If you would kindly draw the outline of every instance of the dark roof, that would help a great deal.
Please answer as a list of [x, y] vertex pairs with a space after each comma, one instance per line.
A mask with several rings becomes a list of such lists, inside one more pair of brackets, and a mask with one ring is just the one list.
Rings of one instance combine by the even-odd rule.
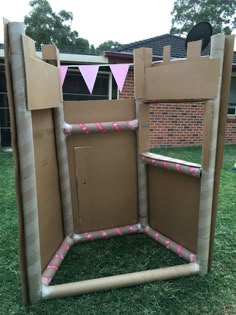
[[[178, 36], [167, 34], [163, 34], [165, 35], [158, 36], [151, 38], [139, 41], [134, 42], [129, 44], [122, 45], [111, 50], [111, 52], [115, 52], [125, 54], [132, 54], [134, 49], [142, 47], [147, 47], [153, 49], [153, 55], [155, 56], [162, 57], [163, 51], [163, 47], [166, 46], [171, 45], [171, 57], [176, 58], [183, 58], [186, 56], [185, 51], [185, 38]], [[63, 53], [78, 54], [86, 54], [78, 50], [74, 51], [66, 49], [62, 49], [59, 51]], [[209, 46], [203, 51], [203, 55], [209, 54]], [[236, 65], [236, 50], [233, 57], [233, 64]], [[0, 44], [0, 49], [4, 49], [4, 44]]]
[[[62, 48], [60, 49], [60, 53], [70, 54], [74, 54], [89, 55], [98, 56], [95, 54], [93, 54], [89, 52], [85, 52], [78, 49], [70, 49], [66, 47], [67, 48]], [[37, 46], [36, 47], [36, 51], [41, 51], [41, 47]], [[0, 43], [0, 49], [4, 49], [4, 44]]]
[[[122, 45], [111, 50], [112, 52], [127, 53], [133, 53], [133, 50], [137, 48], [144, 47], [152, 48], [153, 50], [153, 55], [158, 57], [162, 57], [163, 53], [163, 47], [166, 46], [170, 45], [171, 47], [171, 57], [176, 58], [182, 58], [186, 57], [185, 46], [185, 38], [182, 37], [169, 34], [163, 34], [165, 35], [158, 36], [151, 38], [139, 41], [134, 42], [129, 44]], [[208, 55], [209, 53], [209, 45], [207, 48], [203, 50], [202, 55]], [[233, 64], [236, 64], [236, 52], [234, 52]]]

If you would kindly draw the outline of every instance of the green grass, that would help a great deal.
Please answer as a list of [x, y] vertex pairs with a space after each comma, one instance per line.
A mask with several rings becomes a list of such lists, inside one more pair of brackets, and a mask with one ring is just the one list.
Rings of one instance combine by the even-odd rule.
[[[213, 268], [211, 273], [204, 277], [197, 276], [162, 282], [156, 282], [139, 286], [89, 294], [44, 302], [40, 304], [26, 307], [22, 303], [22, 296], [18, 261], [17, 214], [14, 187], [14, 174], [12, 154], [0, 152], [0, 277], [0, 314], [86, 314], [168, 314], [179, 315], [200, 314], [229, 315], [236, 314], [236, 210], [235, 206], [236, 180], [236, 172], [229, 171], [236, 161], [236, 145], [225, 146], [225, 155], [221, 178], [214, 257]], [[54, 283], [66, 282], [148, 269], [161, 266], [178, 264], [180, 259], [143, 235], [138, 235], [110, 239], [105, 241], [98, 241], [76, 245], [72, 249], [55, 278]], [[158, 149], [158, 153], [200, 163], [201, 148], [169, 148], [167, 149]]]

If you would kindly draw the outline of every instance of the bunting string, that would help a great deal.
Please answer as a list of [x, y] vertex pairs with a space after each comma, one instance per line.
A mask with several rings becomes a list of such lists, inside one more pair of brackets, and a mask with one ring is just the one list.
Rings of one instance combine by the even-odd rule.
[[99, 69], [99, 68], [103, 66], [110, 67], [110, 69], [119, 90], [121, 92], [123, 88], [129, 69], [129, 67], [134, 64], [103, 64], [101, 65], [66, 65], [60, 66], [60, 70], [61, 86], [63, 86], [67, 73], [69, 68], [74, 68], [76, 67], [80, 72], [87, 86], [90, 93], [91, 94], [92, 94], [95, 83]]

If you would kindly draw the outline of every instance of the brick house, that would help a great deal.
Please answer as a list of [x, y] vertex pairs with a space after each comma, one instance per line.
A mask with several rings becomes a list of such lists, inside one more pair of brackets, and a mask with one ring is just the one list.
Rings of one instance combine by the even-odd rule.
[[[153, 61], [162, 60], [162, 55], [163, 47], [171, 45], [172, 49], [171, 53], [171, 57], [176, 58], [185, 58], [185, 39], [177, 36], [167, 34], [121, 46], [108, 52], [105, 52], [100, 56], [87, 55], [81, 54], [77, 51], [72, 52], [64, 51], [60, 52], [61, 65], [75, 65], [74, 68], [69, 68], [63, 87], [63, 95], [65, 100], [72, 100], [132, 98], [134, 93], [133, 67], [131, 65], [121, 94], [119, 93], [114, 79], [108, 65], [110, 63], [133, 63], [133, 49], [141, 47], [149, 47], [153, 49]], [[203, 105], [201, 104], [169, 104], [154, 104], [150, 105], [150, 142], [152, 147], [169, 146], [182, 146], [197, 145], [201, 144]], [[6, 85], [4, 63], [4, 54], [3, 45], [0, 44], [0, 146], [10, 146], [10, 126]], [[225, 143], [229, 144], [236, 143], [236, 51], [234, 55], [229, 105], [228, 110], [227, 125]], [[80, 64], [98, 64], [102, 65], [98, 73], [92, 95], [90, 94], [81, 74], [76, 66]], [[208, 54], [209, 50], [207, 47], [202, 54]]]
[[[200, 103], [182, 104], [163, 104], [152, 104], [150, 107], [150, 141], [151, 147], [172, 146], [187, 146], [198, 145], [202, 142], [203, 112], [204, 105]], [[178, 36], [168, 34], [136, 42], [118, 47], [109, 52], [105, 52], [104, 56], [108, 57], [110, 63], [133, 63], [133, 50], [140, 47], [148, 47], [153, 49], [153, 60], [162, 60], [163, 47], [171, 44], [171, 58], [185, 58], [185, 39]], [[232, 75], [229, 100], [227, 122], [225, 141], [226, 144], [236, 144], [236, 52], [234, 52], [234, 57], [232, 67]], [[123, 89], [120, 98], [132, 98], [134, 94], [133, 73], [132, 67], [129, 72]], [[209, 46], [202, 53], [202, 55], [209, 55]]]

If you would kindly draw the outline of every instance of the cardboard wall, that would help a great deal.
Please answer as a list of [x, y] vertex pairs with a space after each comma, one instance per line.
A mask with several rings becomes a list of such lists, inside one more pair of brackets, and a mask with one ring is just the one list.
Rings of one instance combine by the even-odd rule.
[[64, 238], [63, 231], [61, 205], [57, 160], [55, 143], [54, 128], [51, 109], [43, 109], [45, 110], [33, 111], [32, 115], [35, 161], [37, 190], [38, 208], [39, 224], [40, 240], [41, 262], [42, 272], [49, 262]]
[[200, 178], [190, 176], [173, 171], [168, 170], [151, 166], [148, 166], [148, 189], [149, 197], [148, 201], [149, 205], [149, 223], [151, 227], [192, 252], [196, 253], [197, 247], [198, 218], [200, 195]]
[[[138, 223], [138, 204], [137, 181], [137, 161], [136, 134], [132, 131], [123, 131], [119, 132], [111, 132], [94, 134], [74, 135], [68, 137], [67, 139], [71, 186], [74, 228], [76, 233], [86, 232]], [[65, 122], [72, 124], [131, 120], [135, 118], [135, 109], [133, 100], [126, 101], [102, 101], [64, 102]]]

